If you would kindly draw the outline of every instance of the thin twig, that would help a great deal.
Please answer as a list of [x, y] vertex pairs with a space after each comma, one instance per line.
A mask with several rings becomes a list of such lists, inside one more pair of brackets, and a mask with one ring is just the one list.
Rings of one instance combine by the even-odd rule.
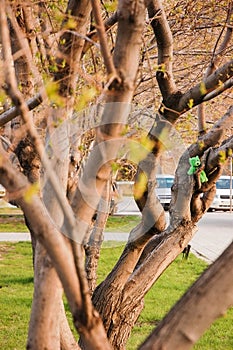
[[108, 46], [106, 33], [104, 24], [100, 11], [100, 5], [99, 1], [93, 0], [92, 1], [92, 7], [94, 16], [96, 23], [96, 27], [99, 38], [100, 43], [101, 51], [107, 71], [108, 75], [111, 76], [117, 77], [117, 73], [116, 70], [111, 53]]

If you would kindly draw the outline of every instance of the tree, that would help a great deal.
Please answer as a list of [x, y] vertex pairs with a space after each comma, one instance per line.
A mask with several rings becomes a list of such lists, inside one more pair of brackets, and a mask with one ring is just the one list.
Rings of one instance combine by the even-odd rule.
[[[0, 179], [11, 199], [23, 210], [32, 238], [34, 254], [35, 288], [27, 344], [27, 349], [112, 349], [123, 349], [133, 327], [143, 307], [144, 296], [167, 267], [187, 245], [195, 232], [196, 224], [208, 209], [214, 197], [217, 179], [222, 173], [224, 164], [232, 153], [232, 108], [227, 93], [232, 84], [233, 66], [230, 48], [232, 36], [232, 5], [225, 1], [202, 4], [198, 1], [192, 3], [183, 1], [167, 4], [165, 10], [159, 0], [104, 2], [102, 9], [98, 1], [70, 1], [67, 6], [62, 3], [12, 3], [2, 0], [0, 17], [2, 52], [2, 105], [6, 110], [0, 116], [1, 125], [11, 121], [12, 133], [6, 128], [1, 147]], [[133, 122], [145, 119], [152, 104], [157, 108], [156, 113], [150, 111], [149, 116], [152, 120], [146, 138], [141, 136], [143, 153], [138, 162], [135, 184], [135, 199], [142, 213], [142, 221], [132, 231], [123, 252], [116, 265], [103, 282], [95, 288], [95, 272], [108, 211], [104, 208], [109, 200], [109, 186], [115, 162], [131, 133], [127, 133], [128, 116]], [[180, 348], [189, 349], [217, 316], [233, 304], [232, 280], [229, 276], [232, 254], [232, 246], [214, 263], [143, 344], [140, 349]], [[154, 194], [155, 178], [158, 161], [176, 124], [198, 123], [189, 112], [201, 104], [203, 110], [199, 112], [199, 129], [195, 135], [186, 135], [190, 145], [181, 156], [176, 170], [169, 213], [170, 219], [167, 228], [164, 209]], [[82, 133], [78, 123], [88, 117], [95, 130], [93, 143], [84, 165], [78, 162]], [[214, 115], [212, 128], [207, 128], [203, 111], [207, 101], [217, 100], [218, 106], [224, 94], [224, 106]], [[63, 288], [67, 298], [80, 339], [78, 346], [68, 326], [62, 301]], [[221, 303], [216, 301], [214, 310], [208, 306], [204, 313], [196, 305], [212, 297], [214, 289], [222, 296]], [[189, 158], [198, 155], [203, 163], [193, 176], [188, 175]], [[202, 317], [203, 321], [196, 330], [183, 327], [189, 316], [188, 309], [194, 317]], [[79, 166], [78, 178], [75, 174], [67, 195], [68, 175]], [[200, 183], [200, 173], [204, 168], [209, 182]], [[186, 49], [191, 41], [195, 47], [190, 54]], [[174, 70], [173, 63], [174, 52], [178, 58]], [[7, 104], [11, 100], [15, 107], [8, 109]], [[204, 70], [208, 63], [207, 58], [211, 61], [205, 75]], [[189, 302], [195, 299], [195, 307], [191, 308]], [[157, 96], [162, 96], [162, 102], [157, 103]], [[213, 113], [209, 105], [205, 113]], [[186, 63], [182, 62], [186, 53], [188, 57]], [[109, 11], [116, 7], [115, 11], [111, 16]], [[139, 105], [132, 110], [132, 103]], [[220, 278], [215, 280], [216, 270]], [[202, 295], [198, 292], [206, 286]], [[177, 42], [174, 50], [173, 37]], [[89, 103], [90, 109], [83, 110]], [[213, 11], [220, 4], [217, 13]], [[46, 140], [48, 145], [46, 154], [45, 148]], [[87, 257], [84, 267], [84, 253]], [[194, 65], [194, 55], [198, 55]]]

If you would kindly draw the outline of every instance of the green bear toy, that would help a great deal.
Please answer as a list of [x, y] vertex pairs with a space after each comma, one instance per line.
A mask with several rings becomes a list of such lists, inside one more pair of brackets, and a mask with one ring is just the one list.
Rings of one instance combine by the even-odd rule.
[[[199, 156], [194, 157], [190, 158], [189, 157], [189, 162], [191, 166], [190, 167], [188, 171], [188, 175], [193, 175], [197, 170], [200, 167], [201, 163]], [[200, 179], [201, 183], [209, 181], [208, 180], [208, 179], [204, 170], [203, 169], [200, 173]]]

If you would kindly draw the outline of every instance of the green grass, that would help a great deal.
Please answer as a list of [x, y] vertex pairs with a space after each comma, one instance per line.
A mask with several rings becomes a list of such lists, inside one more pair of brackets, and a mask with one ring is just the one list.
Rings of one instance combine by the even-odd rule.
[[[25, 242], [21, 243], [0, 243], [0, 298], [1, 312], [0, 335], [0, 349], [15, 350], [21, 350], [25, 349], [30, 310], [33, 292], [33, 274], [30, 243]], [[127, 346], [127, 350], [135, 350], [170, 308], [201, 273], [206, 267], [206, 263], [191, 254], [190, 258], [186, 261], [180, 256], [170, 266], [146, 296], [145, 307], [134, 328]], [[233, 349], [233, 309], [230, 309], [224, 317], [216, 321], [195, 346], [194, 349], [199, 350], [228, 350]], [[103, 247], [99, 264], [98, 275], [98, 281], [104, 279], [117, 260], [123, 248], [123, 243], [106, 242]]]
[[17, 215], [11, 216], [3, 215], [5, 216], [0, 216], [0, 232], [28, 232], [28, 229], [25, 224], [24, 219], [22, 215]]
[[20, 350], [26, 348], [27, 331], [31, 304], [33, 292], [33, 280], [32, 257], [30, 243], [19, 243], [15, 244], [3, 243], [0, 246], [0, 298], [1, 312], [0, 335], [0, 349], [15, 350]]
[[138, 215], [130, 215], [128, 216], [109, 216], [106, 226], [106, 231], [111, 232], [128, 232], [140, 222], [141, 217]]
[[0, 207], [0, 232], [28, 232], [28, 230], [25, 224], [23, 215], [21, 209], [14, 207]]
[[[22, 215], [16, 215], [11, 213], [8, 208], [3, 208], [6, 209], [4, 214], [3, 215], [3, 210], [4, 209], [0, 210], [0, 232], [28, 232], [28, 230], [24, 222], [24, 219]], [[106, 231], [111, 232], [130, 232], [130, 230], [138, 224], [140, 220], [140, 216], [109, 216], [106, 226]]]

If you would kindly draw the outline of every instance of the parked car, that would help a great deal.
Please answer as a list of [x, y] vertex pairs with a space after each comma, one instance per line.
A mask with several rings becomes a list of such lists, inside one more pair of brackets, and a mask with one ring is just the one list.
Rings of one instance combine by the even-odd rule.
[[[117, 209], [113, 212], [121, 212], [125, 211], [132, 212], [138, 212], [139, 210], [137, 206], [133, 197], [133, 191], [134, 181], [117, 181], [118, 198], [115, 202]], [[169, 207], [171, 199], [171, 189], [174, 179], [174, 175], [156, 175], [157, 186], [155, 190], [156, 194], [166, 211]]]
[[[216, 194], [212, 203], [209, 209], [210, 211], [221, 210], [230, 210], [230, 203], [231, 205], [230, 198], [230, 188], [232, 188], [233, 188], [233, 179], [232, 182], [232, 187], [230, 185], [230, 176], [222, 176], [217, 180], [216, 185]], [[233, 194], [231, 194], [232, 198], [232, 206], [233, 204]]]
[[6, 191], [4, 187], [0, 184], [0, 198], [2, 198], [6, 195]]
[[174, 176], [172, 175], [166, 175], [162, 174], [160, 175], [156, 175], [156, 177], [157, 185], [155, 190], [158, 197], [165, 210], [168, 210], [170, 204], [171, 198], [171, 188], [173, 184], [174, 180]]

